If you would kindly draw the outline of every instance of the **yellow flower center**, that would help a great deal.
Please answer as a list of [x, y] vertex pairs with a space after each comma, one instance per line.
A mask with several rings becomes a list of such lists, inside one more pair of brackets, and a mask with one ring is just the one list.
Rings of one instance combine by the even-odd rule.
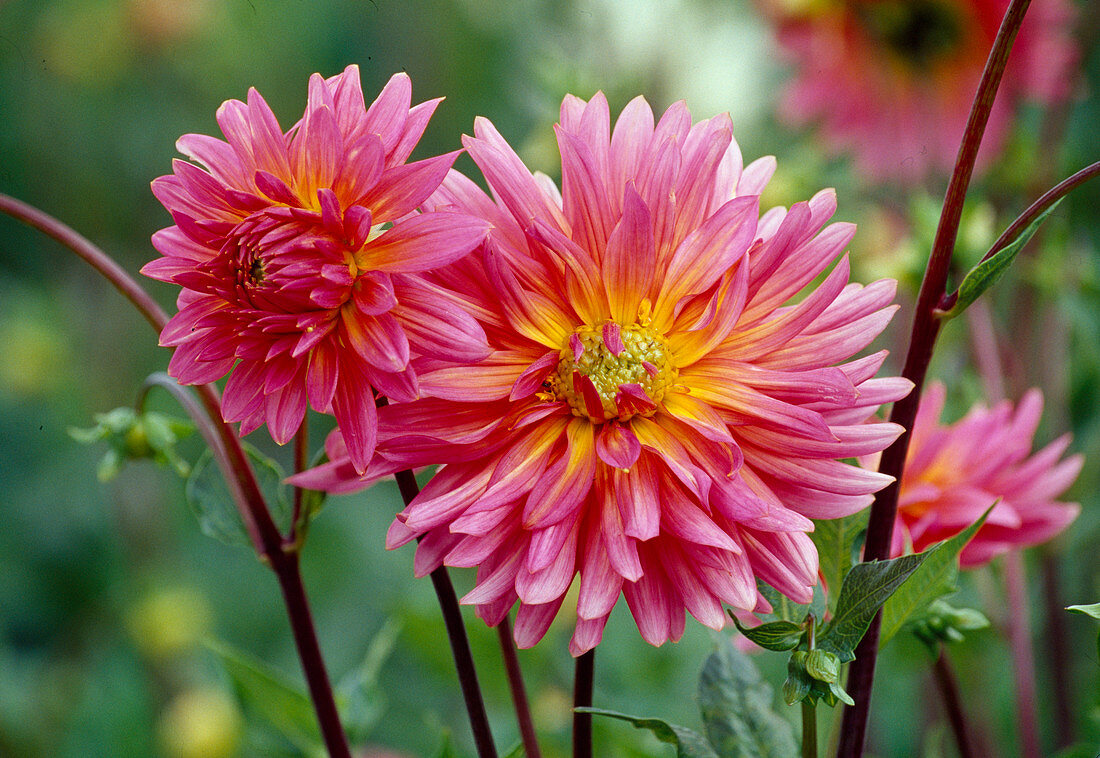
[[665, 393], [674, 383], [678, 375], [666, 340], [647, 326], [637, 324], [625, 326], [610, 322], [601, 326], [581, 326], [562, 345], [558, 366], [547, 378], [546, 386], [556, 399], [568, 401], [575, 415], [600, 422], [612, 419], [626, 420], [635, 415], [652, 416]]

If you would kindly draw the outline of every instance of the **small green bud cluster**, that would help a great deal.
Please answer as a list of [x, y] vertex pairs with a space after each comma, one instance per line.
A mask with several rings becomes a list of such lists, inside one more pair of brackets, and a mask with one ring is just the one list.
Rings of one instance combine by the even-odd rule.
[[911, 628], [918, 638], [935, 650], [941, 642], [957, 642], [964, 640], [964, 633], [988, 627], [991, 623], [983, 614], [976, 610], [967, 608], [955, 608], [942, 599], [934, 602], [929, 606], [924, 615], [912, 623]]
[[814, 706], [820, 698], [829, 706], [834, 706], [839, 702], [854, 705], [852, 698], [848, 695], [839, 682], [840, 668], [840, 659], [835, 653], [819, 649], [808, 650], [798, 650], [793, 652], [788, 662], [788, 675], [782, 687], [785, 702], [790, 706], [808, 698]]
[[111, 446], [97, 467], [97, 475], [100, 481], [106, 482], [114, 478], [126, 460], [150, 459], [159, 464], [171, 466], [182, 478], [190, 474], [190, 465], [175, 450], [176, 442], [193, 431], [192, 425], [185, 421], [154, 412], [139, 413], [130, 407], [119, 407], [107, 413], [94, 415], [95, 426], [85, 429], [72, 428], [68, 430], [70, 436], [78, 442], [89, 445], [104, 440]]

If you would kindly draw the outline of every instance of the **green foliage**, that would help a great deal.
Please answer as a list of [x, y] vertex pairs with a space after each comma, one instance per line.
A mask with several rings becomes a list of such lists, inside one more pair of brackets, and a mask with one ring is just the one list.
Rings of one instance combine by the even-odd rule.
[[903, 556], [892, 560], [867, 562], [854, 565], [844, 580], [833, 619], [825, 627], [817, 642], [817, 647], [837, 655], [842, 663], [854, 660], [854, 649], [863, 636], [875, 615], [890, 596], [910, 577], [930, 554], [926, 552], [916, 555]]
[[698, 698], [706, 736], [660, 719], [635, 717], [607, 710], [586, 708], [577, 710], [619, 719], [651, 732], [659, 739], [676, 747], [678, 758], [793, 758], [799, 754], [791, 725], [773, 710], [773, 689], [762, 678], [750, 658], [725, 640], [705, 661], [699, 680]]
[[811, 705], [816, 705], [818, 700], [823, 700], [828, 706], [835, 706], [839, 701], [851, 705], [855, 703], [839, 683], [840, 659], [833, 653], [819, 649], [809, 651], [799, 650], [792, 654], [788, 662], [788, 675], [783, 686], [784, 701], [789, 705], [793, 705], [804, 700], [809, 700]]
[[852, 565], [858, 561], [858, 555], [862, 543], [858, 537], [865, 531], [870, 511], [866, 510], [843, 518], [815, 520], [815, 530], [810, 535], [818, 551], [821, 572], [828, 591], [828, 607], [831, 612], [835, 612], [840, 587]]
[[724, 642], [706, 659], [699, 681], [698, 697], [707, 736], [715, 751], [722, 758], [782, 758], [799, 754], [790, 724], [772, 709], [773, 691], [771, 686], [763, 681], [756, 667], [747, 655], [739, 651], [731, 644]]
[[955, 608], [942, 599], [937, 599], [916, 619], [909, 622], [914, 634], [935, 651], [941, 642], [956, 642], [964, 640], [964, 633], [989, 627], [990, 623], [987, 617], [978, 610], [967, 608]]
[[[1100, 603], [1096, 603], [1089, 605], [1078, 605], [1068, 606], [1065, 610], [1076, 613], [1089, 616], [1100, 621]], [[1098, 660], [1100, 660], [1100, 634], [1098, 634], [1097, 643], [1097, 648]]]
[[289, 683], [283, 675], [263, 662], [222, 642], [208, 641], [206, 646], [218, 656], [233, 682], [242, 701], [247, 707], [274, 727], [297, 747], [307, 754], [323, 754], [322, 738], [311, 701], [300, 689]]
[[1032, 237], [1043, 222], [1061, 204], [1060, 199], [1042, 213], [1016, 237], [1000, 250], [975, 266], [965, 275], [959, 287], [956, 298], [947, 311], [938, 310], [937, 315], [944, 320], [949, 320], [959, 315], [982, 294], [999, 280], [1013, 262], [1020, 251]]
[[400, 623], [392, 620], [387, 620], [372, 639], [361, 664], [343, 677], [336, 688], [336, 696], [344, 729], [351, 744], [359, 744], [365, 741], [379, 720], [385, 708], [384, 694], [379, 684], [379, 674], [382, 666], [392, 653], [400, 632]]
[[752, 628], [746, 628], [731, 614], [735, 624], [739, 631], [751, 641], [759, 646], [769, 650], [781, 652], [794, 649], [799, 643], [804, 633], [803, 627], [790, 621], [778, 621], [768, 622]]
[[654, 718], [640, 718], [608, 710], [589, 708], [577, 708], [578, 711], [617, 719], [628, 722], [638, 729], [648, 730], [661, 741], [675, 746], [677, 750], [677, 758], [726, 758], [718, 755], [701, 735], [689, 729]]
[[[225, 480], [210, 451], [206, 451], [199, 459], [185, 487], [185, 498], [198, 518], [202, 532], [229, 545], [242, 545], [251, 547], [251, 540]], [[280, 465], [245, 443], [243, 447], [254, 472], [259, 486], [276, 525], [285, 533], [289, 528], [293, 510], [287, 487], [283, 483], [285, 474]]]
[[188, 477], [191, 467], [174, 449], [178, 441], [193, 432], [193, 426], [188, 421], [153, 412], [139, 413], [132, 407], [120, 407], [106, 413], [93, 415], [95, 426], [86, 429], [70, 428], [67, 433], [77, 442], [89, 445], [106, 440], [111, 447], [101, 460], [97, 470], [97, 476], [102, 483], [113, 479], [127, 460], [149, 459], [161, 465], [170, 466], [180, 477]]
[[926, 558], [914, 575], [913, 581], [907, 583], [884, 604], [880, 632], [880, 645], [886, 644], [908, 620], [916, 619], [937, 599], [956, 592], [959, 572], [959, 554], [985, 521], [996, 504], [995, 502], [976, 522], [955, 536], [930, 548], [922, 553]]

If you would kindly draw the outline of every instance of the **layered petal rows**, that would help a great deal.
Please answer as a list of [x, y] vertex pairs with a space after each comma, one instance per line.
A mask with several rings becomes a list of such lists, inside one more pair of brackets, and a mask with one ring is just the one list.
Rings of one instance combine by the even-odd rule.
[[990, 408], [978, 404], [962, 419], [950, 425], [939, 424], [946, 393], [943, 384], [935, 383], [925, 392], [914, 425], [900, 492], [892, 553], [898, 556], [908, 549], [917, 552], [955, 535], [975, 522], [994, 502], [998, 504], [960, 555], [962, 567], [976, 567], [1009, 550], [1039, 544], [1054, 537], [1074, 520], [1080, 511], [1079, 504], [1058, 502], [1057, 498], [1074, 482], [1083, 465], [1083, 457], [1077, 454], [1059, 461], [1072, 441], [1066, 434], [1032, 455], [1031, 448], [1044, 403], [1039, 390], [1028, 391], [1016, 406], [1005, 400]]
[[612, 128], [607, 101], [600, 93], [589, 101], [566, 97], [556, 131], [562, 162], [562, 192], [545, 176], [532, 174], [489, 122], [480, 118], [464, 144], [492, 189], [492, 198], [455, 171], [425, 205], [436, 212], [470, 213], [491, 221], [492, 231], [478, 252], [426, 276], [434, 285], [457, 293], [484, 328], [493, 352], [485, 361], [458, 368], [440, 363], [419, 373], [422, 400], [381, 409], [376, 460], [360, 478], [341, 454], [340, 438], [330, 439], [330, 463], [296, 478], [307, 486], [345, 492], [398, 469], [443, 463], [433, 479], [392, 524], [386, 544], [393, 549], [419, 537], [414, 569], [421, 576], [442, 565], [477, 568], [477, 586], [462, 599], [494, 626], [519, 602], [514, 632], [519, 646], [531, 646], [542, 637], [574, 583], [578, 588], [571, 651], [576, 655], [597, 646], [612, 608], [623, 595], [644, 638], [654, 645], [681, 637], [686, 611], [711, 628], [724, 626], [723, 603], [744, 610], [768, 608], [755, 583], [760, 578], [798, 602], [809, 602], [819, 572], [810, 519], [845, 516], [865, 507], [890, 479], [840, 461], [882, 450], [900, 434], [899, 426], [868, 420], [880, 404], [906, 396], [912, 385], [898, 378], [875, 378], [885, 351], [852, 360], [883, 329], [893, 314], [894, 281], [851, 284], [845, 249], [855, 230], [850, 223], [826, 223], [837, 208], [833, 191], [759, 215], [759, 196], [776, 166], [771, 157], [744, 166], [726, 114], [694, 124], [684, 103], [673, 105], [657, 122], [644, 98], [632, 100]]
[[142, 268], [146, 276], [180, 285], [179, 310], [161, 334], [161, 344], [175, 348], [168, 372], [184, 383], [208, 383], [229, 373], [222, 408], [226, 421], [240, 421], [242, 435], [266, 423], [274, 439], [282, 445], [297, 431], [308, 407], [337, 416], [353, 466], [362, 471], [370, 460], [376, 440], [375, 390], [397, 401], [418, 397], [417, 366], [423, 361], [472, 361], [489, 354], [481, 327], [455, 304], [454, 295], [424, 281], [419, 272], [463, 257], [483, 240], [487, 226], [483, 220], [456, 212], [421, 213], [416, 210], [441, 183], [458, 153], [406, 163], [439, 100], [411, 107], [411, 84], [406, 74], [395, 75], [368, 109], [365, 104], [357, 67], [351, 66], [335, 78], [311, 77], [305, 115], [285, 133], [261, 95], [250, 89], [246, 102], [227, 100], [216, 115], [226, 140], [191, 133], [180, 138], [177, 149], [203, 167], [177, 159], [172, 174], [153, 181], [154, 194], [171, 213], [175, 224], [154, 234], [153, 243], [163, 256]]

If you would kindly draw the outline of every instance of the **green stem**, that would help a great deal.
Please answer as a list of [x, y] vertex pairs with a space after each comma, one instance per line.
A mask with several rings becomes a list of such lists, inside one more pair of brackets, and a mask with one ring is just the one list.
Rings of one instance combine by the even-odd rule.
[[818, 758], [818, 748], [816, 714], [816, 706], [810, 702], [810, 698], [802, 699], [801, 705], [802, 725], [802, 758]]
[[[882, 455], [879, 470], [894, 477], [894, 482], [878, 493], [871, 508], [864, 551], [864, 560], [888, 558], [896, 515], [898, 495], [910, 438], [910, 433], [940, 325], [934, 314], [943, 299], [963, 206], [980, 144], [1011, 47], [1031, 0], [1012, 0], [996, 36], [969, 115], [961, 146], [945, 197], [943, 209], [918, 297], [903, 375], [914, 383], [913, 392], [893, 406], [890, 419], [906, 430]], [[878, 646], [881, 614], [878, 614], [856, 649], [856, 658], [850, 669], [847, 688], [856, 704], [845, 709], [840, 742], [837, 753], [838, 758], [857, 758], [863, 753]]]

